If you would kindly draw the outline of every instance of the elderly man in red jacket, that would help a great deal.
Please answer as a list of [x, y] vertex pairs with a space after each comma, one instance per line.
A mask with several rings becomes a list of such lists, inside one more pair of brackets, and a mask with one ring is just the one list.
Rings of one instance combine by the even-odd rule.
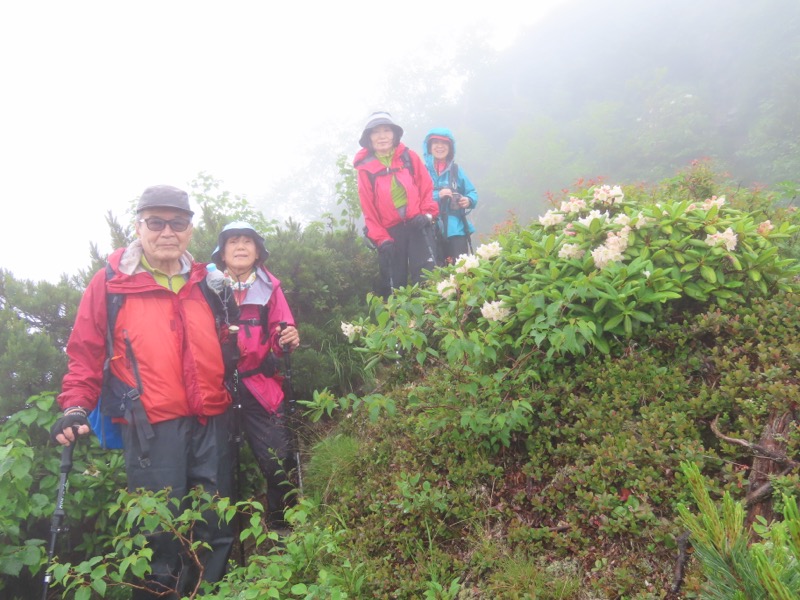
[[[104, 401], [119, 408], [115, 421], [121, 422], [128, 489], [159, 490], [170, 487], [172, 497], [183, 498], [192, 487], [201, 486], [211, 494], [232, 495], [231, 398], [224, 384], [225, 367], [221, 345], [226, 333], [216, 318], [203, 264], [196, 263], [186, 250], [192, 235], [192, 215], [187, 192], [167, 185], [148, 187], [139, 199], [135, 226], [137, 238], [129, 247], [116, 250], [109, 258], [110, 269], [97, 272], [85, 291], [67, 347], [68, 368], [58, 400], [63, 413], [52, 429], [53, 440], [65, 446], [75, 442], [77, 436], [89, 433], [87, 414], [95, 407], [102, 388]], [[198, 575], [188, 562], [177, 538], [160, 532], [148, 540], [153, 550], [151, 575], [134, 591], [133, 598], [176, 598], [196, 584]], [[204, 554], [203, 579], [215, 581], [222, 577], [233, 540], [232, 529], [214, 517], [196, 528], [196, 537], [207, 542], [212, 549]], [[107, 293], [123, 298], [112, 332], [107, 331]], [[107, 353], [112, 356], [104, 372]]]

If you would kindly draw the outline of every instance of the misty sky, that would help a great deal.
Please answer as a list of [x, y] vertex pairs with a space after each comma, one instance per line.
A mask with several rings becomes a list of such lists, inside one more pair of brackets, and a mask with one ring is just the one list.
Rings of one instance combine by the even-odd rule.
[[309, 149], [330, 132], [352, 131], [335, 154], [354, 154], [360, 129], [371, 111], [393, 108], [382, 103], [393, 66], [398, 60], [436, 60], [422, 57], [435, 39], [447, 40], [447, 47], [455, 51], [458, 37], [486, 36], [499, 50], [561, 0], [536, 0], [529, 2], [405, 2], [398, 6], [365, 2], [305, 3], [150, 1], [123, 4], [97, 1], [67, 3], [52, 1], [4, 3], [0, 11], [0, 75], [4, 92], [0, 98], [0, 160], [5, 194], [3, 234], [0, 238], [0, 265], [20, 278], [57, 280], [61, 273], [72, 274], [88, 265], [90, 240], [108, 252], [105, 211], [122, 216], [129, 202], [150, 184], [167, 183], [184, 187], [202, 170], [223, 182], [224, 189], [258, 203], [268, 197], [271, 185], [288, 174]]

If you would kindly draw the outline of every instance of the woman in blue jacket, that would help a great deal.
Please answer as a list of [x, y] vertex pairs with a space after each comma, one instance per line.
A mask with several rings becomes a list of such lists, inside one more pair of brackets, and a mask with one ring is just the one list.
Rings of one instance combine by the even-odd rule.
[[452, 132], [446, 128], [434, 128], [429, 131], [425, 138], [423, 152], [425, 163], [434, 185], [433, 198], [439, 205], [439, 217], [438, 221], [445, 243], [443, 260], [448, 264], [452, 264], [461, 254], [472, 254], [471, 234], [476, 230], [466, 217], [477, 206], [478, 196], [477, 191], [462, 169], [454, 162], [455, 152], [455, 142]]

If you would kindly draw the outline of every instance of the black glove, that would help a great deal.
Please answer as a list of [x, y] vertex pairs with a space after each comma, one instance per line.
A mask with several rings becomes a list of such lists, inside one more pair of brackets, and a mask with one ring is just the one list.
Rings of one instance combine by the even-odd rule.
[[394, 241], [388, 240], [381, 243], [378, 249], [379, 254], [384, 255], [392, 255], [394, 248]]
[[417, 229], [422, 230], [433, 223], [433, 219], [432, 215], [426, 214], [421, 214], [414, 217], [411, 221], [411, 225]]
[[57, 444], [56, 436], [63, 433], [64, 430], [70, 428], [76, 429], [83, 424], [89, 426], [86, 411], [80, 407], [72, 407], [65, 410], [64, 414], [59, 418], [51, 428], [50, 437], [53, 442]]

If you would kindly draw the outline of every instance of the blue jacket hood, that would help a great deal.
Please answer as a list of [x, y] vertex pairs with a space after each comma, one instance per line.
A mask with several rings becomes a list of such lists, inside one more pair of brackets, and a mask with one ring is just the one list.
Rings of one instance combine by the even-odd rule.
[[430, 171], [433, 169], [434, 158], [430, 151], [430, 138], [433, 136], [444, 137], [450, 140], [451, 144], [451, 152], [447, 159], [448, 165], [454, 161], [456, 149], [456, 145], [454, 137], [450, 129], [446, 128], [432, 128], [427, 134], [423, 143], [423, 157], [426, 165]]

